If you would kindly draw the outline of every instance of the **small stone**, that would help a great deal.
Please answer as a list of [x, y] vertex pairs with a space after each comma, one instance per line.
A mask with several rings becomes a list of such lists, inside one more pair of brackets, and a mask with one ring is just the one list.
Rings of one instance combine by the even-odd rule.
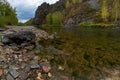
[[5, 62], [8, 61], [4, 58], [0, 58], [0, 62]]
[[5, 64], [3, 67], [3, 69], [10, 67], [9, 66]]
[[45, 79], [42, 79], [42, 77], [41, 73], [38, 73], [37, 80], [43, 80]]
[[34, 48], [33, 44], [32, 46], [29, 46], [25, 47], [25, 49], [30, 50]]
[[24, 58], [24, 62], [27, 63], [31, 60], [27, 57], [28, 58]]
[[19, 58], [23, 57], [21, 56], [23, 55], [19, 55]]
[[14, 58], [17, 59], [19, 57], [16, 55], [14, 55]]
[[12, 60], [10, 59], [12, 58], [8, 58], [8, 61]]
[[8, 70], [6, 69], [4, 69], [4, 75], [7, 75], [8, 74]]
[[64, 70], [64, 68], [63, 67], [59, 65], [58, 69], [60, 70]]
[[32, 66], [31, 64], [31, 69], [36, 69], [40, 67], [38, 64], [33, 64]]
[[6, 50], [6, 54], [10, 54], [9, 55], [13, 53], [13, 51], [11, 49], [7, 48]]
[[14, 79], [9, 73], [7, 76], [7, 80], [14, 80]]
[[2, 76], [3, 72], [1, 68], [0, 71], [0, 76]]
[[15, 70], [10, 70], [10, 74], [15, 78], [16, 78], [21, 74], [19, 73]]
[[27, 73], [25, 73], [21, 75], [20, 77], [21, 78], [17, 80], [27, 80], [28, 76]]
[[9, 65], [9, 69], [18, 70], [20, 67], [17, 65]]
[[0, 42], [0, 46], [4, 46], [4, 44]]
[[52, 75], [49, 71], [48, 76], [48, 77], [52, 77]]
[[21, 62], [24, 60], [20, 59], [18, 60]]
[[24, 69], [25, 72], [29, 72], [30, 70], [30, 66], [26, 65], [26, 67]]
[[24, 69], [26, 65], [27, 64], [23, 63], [22, 62], [21, 69]]
[[41, 63], [42, 69], [43, 71], [47, 73], [51, 70], [51, 67], [49, 63], [43, 63], [42, 65]]

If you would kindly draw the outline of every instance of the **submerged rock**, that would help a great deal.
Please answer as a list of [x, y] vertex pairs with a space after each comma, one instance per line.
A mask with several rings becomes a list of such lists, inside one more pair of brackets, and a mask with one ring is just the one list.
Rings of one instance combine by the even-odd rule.
[[11, 44], [15, 43], [15, 44], [19, 45], [23, 43], [32, 44], [36, 43], [35, 42], [36, 36], [33, 32], [29, 31], [19, 31], [21, 32], [16, 32], [9, 34], [4, 35], [2, 38], [1, 42], [4, 44], [9, 44], [7, 45]]

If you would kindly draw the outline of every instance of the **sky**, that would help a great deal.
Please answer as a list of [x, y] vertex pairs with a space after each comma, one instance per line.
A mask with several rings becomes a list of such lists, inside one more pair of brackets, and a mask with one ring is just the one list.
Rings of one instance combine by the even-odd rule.
[[16, 9], [18, 20], [19, 18], [19, 22], [25, 22], [31, 18], [33, 18], [35, 14], [35, 12], [38, 6], [42, 4], [44, 2], [46, 2], [52, 4], [56, 2], [57, 1], [59, 0], [8, 0], [8, 1], [12, 7]]

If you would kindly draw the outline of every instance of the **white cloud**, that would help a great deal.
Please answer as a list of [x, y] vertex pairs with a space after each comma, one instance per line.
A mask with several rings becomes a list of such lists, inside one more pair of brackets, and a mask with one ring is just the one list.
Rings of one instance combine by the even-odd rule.
[[13, 8], [16, 8], [18, 19], [21, 20], [21, 21], [26, 19], [27, 20], [33, 17], [34, 17], [35, 11], [39, 5], [40, 5], [44, 2], [46, 2], [52, 4], [56, 2], [57, 1], [59, 0], [8, 0], [8, 1]]

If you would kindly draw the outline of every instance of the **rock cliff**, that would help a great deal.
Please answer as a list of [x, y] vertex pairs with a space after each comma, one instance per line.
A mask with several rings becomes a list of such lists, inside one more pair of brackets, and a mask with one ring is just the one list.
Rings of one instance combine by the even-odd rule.
[[45, 4], [44, 2], [41, 6], [40, 5], [36, 11], [35, 17], [33, 23], [36, 25], [40, 25], [44, 23], [45, 23], [45, 19], [48, 13], [49, 15], [50, 12], [61, 11], [65, 9], [66, 0], [61, 0], [57, 2], [56, 3], [51, 5], [45, 2]]
[[79, 22], [84, 22], [88, 21], [93, 22], [94, 20], [94, 16], [96, 15], [92, 15], [96, 13], [96, 10], [100, 9], [99, 8], [99, 3], [98, 5], [99, 0], [85, 0], [76, 4], [71, 3], [71, 6], [68, 8], [66, 8], [66, 3], [67, 1], [72, 2], [72, 0], [60, 0], [54, 4], [51, 5], [47, 3], [43, 3], [41, 6], [40, 5], [36, 11], [35, 17], [33, 22], [35, 26], [36, 25], [41, 25], [46, 23], [46, 17], [49, 13], [53, 13], [57, 11], [59, 11], [63, 14], [64, 18], [63, 24], [64, 24], [68, 23], [69, 19], [70, 19], [72, 18], [76, 24], [81, 23]]

